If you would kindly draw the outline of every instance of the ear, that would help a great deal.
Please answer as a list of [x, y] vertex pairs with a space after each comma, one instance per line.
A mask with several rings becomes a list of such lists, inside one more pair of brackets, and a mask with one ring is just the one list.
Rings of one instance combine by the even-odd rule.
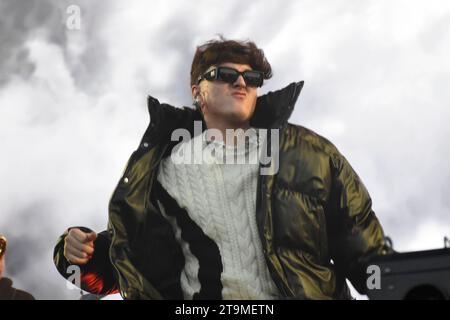
[[195, 99], [198, 94], [199, 96], [200, 88], [198, 85], [192, 85], [191, 88], [192, 94], [192, 98]]

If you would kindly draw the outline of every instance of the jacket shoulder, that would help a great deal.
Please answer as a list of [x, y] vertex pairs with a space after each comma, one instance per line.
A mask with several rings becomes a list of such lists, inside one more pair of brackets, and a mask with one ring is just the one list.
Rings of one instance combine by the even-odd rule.
[[336, 146], [329, 140], [323, 136], [312, 130], [303, 126], [294, 124], [288, 123], [287, 130], [287, 134], [290, 139], [295, 139], [300, 147], [307, 147], [316, 151], [317, 152], [322, 153], [331, 157], [335, 157], [341, 155]]

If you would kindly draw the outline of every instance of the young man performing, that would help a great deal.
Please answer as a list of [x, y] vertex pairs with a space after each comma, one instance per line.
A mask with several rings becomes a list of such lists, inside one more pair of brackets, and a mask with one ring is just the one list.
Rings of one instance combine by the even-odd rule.
[[[89, 229], [81, 227], [70, 228], [59, 239], [54, 252], [55, 265], [64, 278], [70, 276], [66, 269], [73, 263], [81, 268], [81, 288], [94, 294], [107, 294], [119, 291], [124, 299], [351, 299], [345, 279], [349, 279], [359, 292], [366, 292], [366, 264], [371, 256], [387, 253], [382, 227], [373, 211], [370, 196], [354, 170], [332, 143], [309, 129], [287, 123], [304, 82], [293, 83], [282, 89], [257, 97], [257, 89], [273, 74], [262, 50], [253, 43], [221, 39], [210, 41], [197, 48], [191, 68], [191, 87], [195, 108], [176, 108], [149, 96], [148, 105], [151, 120], [138, 148], [132, 155], [110, 201], [108, 230], [97, 234]], [[226, 161], [229, 154], [246, 159], [257, 158], [261, 161], [261, 150], [270, 150], [270, 170], [263, 163]], [[190, 133], [192, 140], [180, 142], [173, 137], [184, 132]], [[227, 137], [227, 130], [236, 129], [236, 135]], [[240, 141], [245, 141], [245, 148], [239, 148]]]

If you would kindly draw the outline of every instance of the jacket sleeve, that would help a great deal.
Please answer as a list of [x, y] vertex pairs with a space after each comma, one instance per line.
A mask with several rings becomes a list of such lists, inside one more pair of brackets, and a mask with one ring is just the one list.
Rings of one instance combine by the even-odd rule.
[[[97, 238], [94, 242], [94, 254], [88, 263], [84, 265], [80, 265], [80, 289], [98, 295], [106, 295], [118, 292], [118, 287], [115, 278], [112, 265], [109, 256], [110, 239], [107, 231], [103, 231], [97, 235]], [[65, 233], [58, 238], [57, 243], [55, 247], [53, 256], [55, 265], [58, 271], [64, 278], [68, 279], [74, 273], [68, 270], [68, 269], [71, 264], [64, 256], [64, 250], [65, 238], [71, 228], [69, 228]], [[90, 232], [93, 230], [83, 227], [76, 227], [85, 232]]]
[[332, 183], [329, 206], [328, 225], [330, 253], [336, 268], [351, 281], [352, 285], [363, 295], [367, 292], [366, 280], [368, 275], [366, 271], [371, 258], [375, 256], [388, 254], [392, 251], [386, 244], [382, 227], [372, 208], [372, 202], [367, 190], [358, 176], [344, 156], [338, 152], [331, 157]]

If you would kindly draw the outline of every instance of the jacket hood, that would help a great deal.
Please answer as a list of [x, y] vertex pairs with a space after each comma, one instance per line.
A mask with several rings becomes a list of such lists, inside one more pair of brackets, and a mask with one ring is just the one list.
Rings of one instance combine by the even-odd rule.
[[[257, 128], [276, 128], [286, 123], [293, 111], [296, 102], [303, 86], [304, 80], [297, 82], [293, 82], [281, 89], [272, 92], [272, 91], [258, 97], [256, 104], [255, 111], [250, 121], [250, 125]], [[199, 111], [190, 107], [177, 108], [165, 103], [161, 103], [154, 97], [148, 95], [148, 109], [150, 116], [150, 126], [153, 130], [158, 131], [162, 130], [170, 132], [178, 128], [185, 128], [190, 130], [194, 120], [204, 121]], [[202, 127], [206, 130], [206, 124]]]

